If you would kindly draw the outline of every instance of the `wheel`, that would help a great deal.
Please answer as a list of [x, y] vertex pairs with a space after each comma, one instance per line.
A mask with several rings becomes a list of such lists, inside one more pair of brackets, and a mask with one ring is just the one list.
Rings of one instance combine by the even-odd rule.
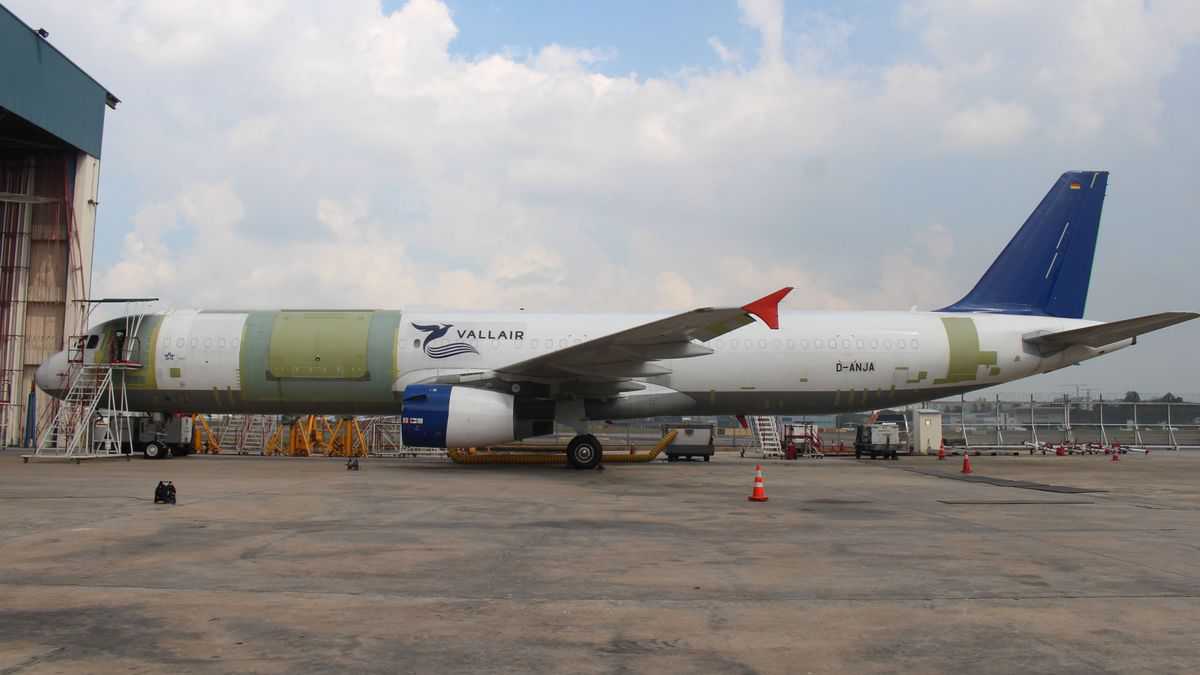
[[703, 457], [703, 461], [705, 462], [709, 462], [712, 456], [706, 455]]
[[589, 434], [582, 434], [572, 439], [567, 448], [567, 455], [568, 463], [573, 467], [580, 470], [597, 468], [601, 464], [602, 447], [596, 438]]
[[163, 446], [155, 442], [149, 442], [143, 448], [143, 453], [146, 459], [161, 459], [167, 456], [167, 449]]

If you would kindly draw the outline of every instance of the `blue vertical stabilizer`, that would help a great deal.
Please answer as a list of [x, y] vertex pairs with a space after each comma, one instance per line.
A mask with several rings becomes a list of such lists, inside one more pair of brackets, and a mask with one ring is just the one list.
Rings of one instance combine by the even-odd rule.
[[1109, 172], [1064, 172], [972, 290], [960, 301], [939, 311], [954, 312], [982, 312], [1082, 318], [1086, 302], [1101, 213]]

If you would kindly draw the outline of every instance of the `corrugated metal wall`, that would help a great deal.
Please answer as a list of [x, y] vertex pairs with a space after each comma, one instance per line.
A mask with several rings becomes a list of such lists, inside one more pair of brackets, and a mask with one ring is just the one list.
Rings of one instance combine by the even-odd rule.
[[[28, 398], [35, 370], [47, 357], [63, 348], [67, 336], [82, 331], [79, 299], [84, 298], [90, 273], [92, 230], [94, 220], [88, 200], [94, 198], [94, 183], [82, 186], [87, 195], [82, 202], [88, 211], [82, 215], [75, 212], [78, 204], [76, 185], [80, 167], [95, 160], [73, 150], [19, 154], [9, 153], [0, 160], [0, 214], [0, 405], [0, 437], [6, 445], [19, 444], [23, 436]], [[80, 244], [80, 228], [86, 228], [86, 256]], [[45, 408], [51, 403], [48, 398], [38, 393], [38, 407]], [[95, 177], [89, 173], [85, 182]]]

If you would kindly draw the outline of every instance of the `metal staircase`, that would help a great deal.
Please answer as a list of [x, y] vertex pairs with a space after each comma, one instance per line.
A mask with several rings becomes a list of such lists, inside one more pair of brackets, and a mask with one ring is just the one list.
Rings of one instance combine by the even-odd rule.
[[[114, 368], [109, 364], [91, 364], [75, 363], [69, 368], [68, 375], [70, 386], [67, 394], [59, 404], [52, 420], [42, 432], [33, 457], [46, 458], [77, 459], [121, 455], [121, 443], [129, 437], [129, 417], [119, 413], [128, 406], [123, 404], [124, 387], [119, 393], [114, 385]], [[89, 442], [93, 425], [102, 432], [97, 444]]]
[[244, 415], [228, 417], [222, 426], [218, 443], [223, 448], [234, 451], [238, 454], [262, 454], [268, 439], [274, 431], [277, 424], [277, 417], [265, 415]]
[[[49, 422], [40, 433], [35, 451], [32, 455], [23, 455], [23, 460], [40, 459], [80, 460], [109, 457], [129, 457], [133, 449], [132, 426], [125, 380], [125, 372], [142, 368], [142, 351], [138, 333], [145, 314], [126, 315], [123, 325], [117, 327], [109, 338], [112, 342], [108, 350], [98, 349], [95, 335], [72, 336], [68, 344], [68, 367], [63, 379], [67, 393], [57, 405]], [[92, 304], [105, 301], [88, 301]]]
[[781, 458], [784, 456], [780, 440], [777, 419], [773, 416], [753, 416], [748, 418], [749, 424], [757, 442], [760, 456], [765, 459]]

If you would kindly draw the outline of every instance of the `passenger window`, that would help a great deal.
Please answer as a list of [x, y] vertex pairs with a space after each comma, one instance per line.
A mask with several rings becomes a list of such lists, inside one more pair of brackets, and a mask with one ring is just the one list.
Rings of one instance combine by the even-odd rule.
[[99, 342], [100, 336], [95, 334], [93, 334], [88, 336], [86, 344], [86, 349], [92, 349], [96, 348]]

